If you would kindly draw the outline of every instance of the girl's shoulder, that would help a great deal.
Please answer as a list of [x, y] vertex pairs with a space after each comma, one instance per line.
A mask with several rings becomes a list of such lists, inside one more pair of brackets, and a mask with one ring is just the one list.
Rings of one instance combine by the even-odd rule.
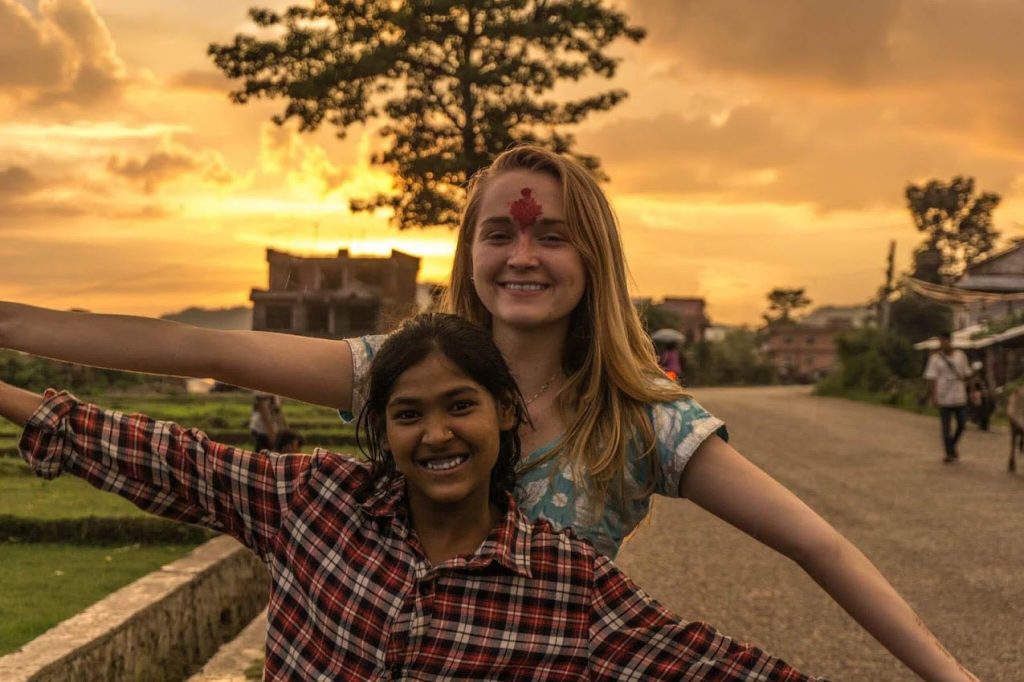
[[315, 472], [333, 481], [344, 481], [351, 484], [352, 489], [357, 487], [368, 477], [370, 469], [369, 463], [348, 454], [335, 452], [316, 447], [311, 455], [306, 455], [310, 458], [310, 469]]
[[679, 483], [682, 472], [700, 446], [714, 434], [728, 442], [729, 436], [724, 421], [710, 413], [692, 397], [687, 396], [676, 400], [649, 404], [648, 408], [654, 432], [658, 467], [654, 491], [663, 495], [678, 496]]
[[[645, 406], [654, 428], [656, 439], [660, 442], [665, 439], [674, 439], [683, 433], [691, 431], [696, 427], [714, 425], [714, 430], [721, 429], [720, 436], [728, 441], [728, 435], [722, 420], [714, 416], [707, 410], [689, 393], [673, 400], [648, 402]], [[674, 385], [667, 377], [659, 377], [653, 382]]]

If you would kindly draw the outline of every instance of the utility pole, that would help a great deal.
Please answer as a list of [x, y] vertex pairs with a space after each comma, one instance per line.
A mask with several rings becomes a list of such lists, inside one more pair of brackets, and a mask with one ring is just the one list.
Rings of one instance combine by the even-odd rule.
[[893, 285], [894, 271], [894, 264], [896, 241], [891, 239], [888, 253], [885, 285], [883, 289], [880, 304], [881, 311], [880, 322], [881, 330], [887, 331], [890, 323], [890, 297], [894, 289]]

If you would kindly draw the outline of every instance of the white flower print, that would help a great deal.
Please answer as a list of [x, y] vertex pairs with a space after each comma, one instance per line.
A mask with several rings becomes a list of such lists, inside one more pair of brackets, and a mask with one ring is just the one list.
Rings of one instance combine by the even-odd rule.
[[525, 510], [535, 506], [546, 496], [549, 485], [546, 477], [539, 480], [527, 483], [521, 487], [521, 493], [518, 500], [521, 508]]

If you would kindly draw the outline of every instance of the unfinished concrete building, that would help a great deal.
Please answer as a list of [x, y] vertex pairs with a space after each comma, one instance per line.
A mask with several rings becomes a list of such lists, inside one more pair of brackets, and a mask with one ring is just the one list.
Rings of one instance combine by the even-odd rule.
[[339, 250], [336, 257], [303, 257], [268, 249], [266, 256], [269, 267], [269, 284], [267, 289], [253, 289], [249, 297], [253, 304], [253, 329], [329, 338], [345, 338], [381, 332], [388, 322], [398, 320], [415, 311], [419, 258], [393, 250], [389, 257], [353, 257], [345, 250]]

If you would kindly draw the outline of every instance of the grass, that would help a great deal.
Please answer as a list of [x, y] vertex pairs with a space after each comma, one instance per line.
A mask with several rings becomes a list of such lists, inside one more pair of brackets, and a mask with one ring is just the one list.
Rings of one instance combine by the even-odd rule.
[[[911, 390], [904, 390], [893, 392], [870, 391], [861, 389], [825, 387], [820, 384], [815, 388], [815, 394], [830, 397], [834, 397], [891, 407], [918, 414], [927, 415], [937, 417], [939, 413], [938, 408], [929, 404], [921, 405], [919, 401], [919, 392]], [[1008, 421], [1004, 411], [997, 409], [990, 419], [990, 423], [994, 425], [1007, 426]]]
[[99, 600], [108, 594], [190, 551], [193, 545], [102, 547], [96, 548], [55, 544], [0, 544], [0, 632], [0, 656], [13, 651], [50, 628]]
[[113, 494], [96, 489], [84, 481], [66, 474], [49, 481], [35, 477], [25, 463], [18, 463], [21, 469], [30, 475], [0, 475], [0, 486], [3, 501], [0, 505], [0, 513], [41, 519], [57, 519], [80, 518], [89, 516], [110, 517], [134, 517], [147, 515], [125, 499]]
[[[138, 517], [146, 514], [118, 496], [101, 491], [70, 475], [64, 475], [49, 481], [35, 477], [29, 468], [16, 457], [0, 457], [0, 515], [4, 514], [41, 520], [98, 517]], [[129, 412], [140, 412], [156, 418], [172, 420], [207, 431], [214, 438], [246, 447], [250, 445], [247, 427], [251, 406], [251, 399], [248, 393], [219, 393], [206, 396], [184, 395], [123, 395], [93, 396], [102, 406]], [[293, 401], [286, 401], [284, 411], [290, 425], [305, 436], [308, 452], [314, 444], [332, 447], [341, 440], [353, 436], [353, 427], [342, 424], [335, 410]], [[0, 453], [15, 454], [21, 429], [5, 421], [0, 427]], [[334, 449], [353, 451], [352, 446], [343, 444]]]
[[257, 682], [263, 678], [263, 672], [265, 661], [263, 660], [255, 660], [243, 672], [245, 680], [250, 681]]
[[[119, 588], [189, 551], [194, 544], [130, 544], [125, 546], [10, 542], [0, 544], [0, 655], [14, 650], [49, 628]], [[89, 526], [88, 516], [106, 520], [123, 519], [137, 524], [149, 516], [124, 499], [96, 489], [69, 474], [50, 481], [39, 479], [18, 456], [0, 457], [0, 517], [6, 515], [19, 524], [25, 522], [39, 526], [79, 519]], [[173, 420], [185, 426], [201, 428], [216, 439], [242, 446], [249, 446], [248, 423], [252, 402], [248, 393], [228, 393], [205, 396], [108, 394], [91, 396], [82, 391], [79, 398], [126, 412], [140, 412], [155, 418]], [[304, 435], [309, 452], [312, 445], [332, 445], [352, 436], [353, 428], [342, 423], [334, 410], [286, 400], [283, 410], [290, 426]], [[0, 423], [0, 455], [16, 455], [21, 429], [7, 422]], [[73, 540], [61, 530], [62, 543]], [[73, 528], [73, 523], [59, 528]]]

